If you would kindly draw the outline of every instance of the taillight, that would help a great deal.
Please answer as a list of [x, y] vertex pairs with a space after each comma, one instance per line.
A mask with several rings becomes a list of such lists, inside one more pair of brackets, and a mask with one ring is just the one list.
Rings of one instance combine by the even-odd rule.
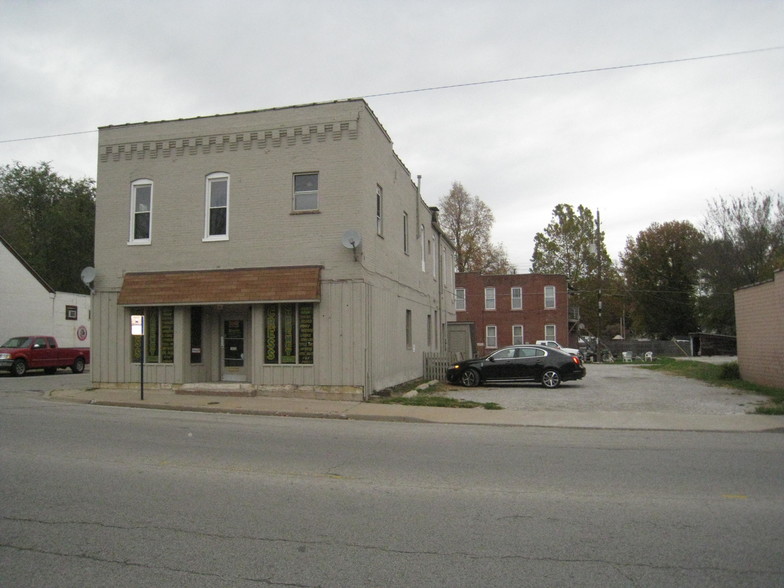
[[576, 356], [572, 356], [572, 359], [575, 364], [579, 366], [581, 363], [581, 362], [580, 358]]

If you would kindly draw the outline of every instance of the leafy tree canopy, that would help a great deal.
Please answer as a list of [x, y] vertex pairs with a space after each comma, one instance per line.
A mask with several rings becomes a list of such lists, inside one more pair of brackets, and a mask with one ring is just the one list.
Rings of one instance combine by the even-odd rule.
[[490, 234], [495, 220], [492, 211], [479, 197], [470, 195], [459, 182], [453, 182], [450, 192], [439, 200], [440, 216], [440, 223], [444, 231], [456, 246], [456, 266], [458, 272], [478, 272], [488, 274], [502, 274], [515, 273], [515, 268], [510, 262], [502, 244], [493, 244], [490, 240]]
[[621, 257], [620, 262], [632, 304], [632, 314], [638, 333], [665, 339], [695, 331], [697, 327], [696, 307], [699, 261], [704, 235], [689, 222], [672, 221], [663, 224], [655, 223], [639, 233], [636, 239], [628, 238], [626, 248]]
[[86, 178], [79, 180], [61, 177], [52, 170], [49, 163], [42, 162], [38, 166], [26, 167], [18, 163], [0, 167], [0, 233], [11, 245], [55, 290], [71, 292], [88, 292], [80, 278], [81, 269], [93, 263], [95, 210], [95, 181]]
[[701, 258], [701, 297], [699, 306], [703, 329], [731, 335], [735, 335], [734, 290], [743, 286], [771, 279], [775, 270], [784, 267], [784, 200], [779, 194], [753, 192], [750, 196], [730, 198], [719, 198], [710, 203], [703, 226], [706, 242]]

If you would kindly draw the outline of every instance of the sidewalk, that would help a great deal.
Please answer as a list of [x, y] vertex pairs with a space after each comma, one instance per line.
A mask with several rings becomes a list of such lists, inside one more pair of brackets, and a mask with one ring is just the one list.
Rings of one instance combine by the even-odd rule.
[[138, 389], [73, 389], [53, 390], [45, 396], [54, 401], [64, 401], [109, 406], [255, 415], [408, 422], [510, 426], [638, 430], [740, 432], [784, 431], [784, 416], [757, 415], [753, 414], [712, 415], [611, 411], [593, 412], [499, 410], [424, 407], [349, 401], [317, 400], [295, 398], [216, 396], [175, 394], [167, 390], [146, 390], [141, 401]]

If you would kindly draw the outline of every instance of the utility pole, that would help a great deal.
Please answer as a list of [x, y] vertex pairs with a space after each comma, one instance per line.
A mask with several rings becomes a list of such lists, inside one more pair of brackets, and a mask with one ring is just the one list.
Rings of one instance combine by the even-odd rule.
[[602, 356], [600, 348], [600, 336], [602, 325], [602, 256], [601, 239], [600, 216], [599, 210], [597, 208], [596, 219], [596, 240], [597, 262], [598, 286], [597, 292], [598, 314], [598, 321], [596, 335], [596, 353], [597, 361], [602, 361]]

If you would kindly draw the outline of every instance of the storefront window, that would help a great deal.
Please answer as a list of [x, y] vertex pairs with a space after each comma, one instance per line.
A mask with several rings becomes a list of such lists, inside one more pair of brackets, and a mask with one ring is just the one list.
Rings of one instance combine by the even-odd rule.
[[[131, 309], [131, 315], [144, 315], [144, 340], [145, 354], [144, 359], [145, 363], [174, 363], [174, 312], [173, 307], [152, 307], [148, 308], [137, 308]], [[137, 363], [141, 362], [142, 344], [142, 336], [132, 336], [132, 362]]]
[[313, 332], [313, 304], [295, 303], [265, 305], [264, 313], [265, 321], [265, 349], [264, 360], [266, 364], [312, 364], [314, 343]]

